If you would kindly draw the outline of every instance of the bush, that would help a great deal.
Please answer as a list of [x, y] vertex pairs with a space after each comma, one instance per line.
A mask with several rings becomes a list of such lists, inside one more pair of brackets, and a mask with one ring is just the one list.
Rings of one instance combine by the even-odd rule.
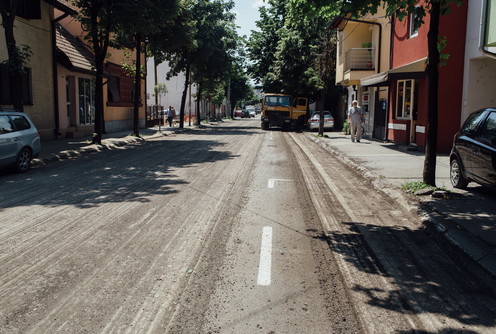
[[348, 135], [350, 134], [350, 126], [348, 120], [349, 119], [346, 119], [343, 125], [343, 132]]

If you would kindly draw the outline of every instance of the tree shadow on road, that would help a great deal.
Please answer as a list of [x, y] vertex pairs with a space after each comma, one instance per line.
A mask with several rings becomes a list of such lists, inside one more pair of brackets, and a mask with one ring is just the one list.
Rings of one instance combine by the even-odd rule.
[[201, 164], [209, 164], [236, 157], [227, 151], [221, 151], [222, 143], [208, 140], [191, 140], [185, 141], [165, 140], [133, 144], [102, 152], [85, 154], [73, 159], [53, 163], [39, 168], [34, 168], [26, 174], [3, 175], [0, 185], [0, 212], [9, 207], [38, 205], [45, 206], [72, 205], [81, 208], [91, 208], [114, 202], [148, 202], [150, 197], [156, 195], [166, 195], [178, 192], [178, 186], [189, 184], [190, 180], [180, 179], [172, 169], [187, 168]]
[[[368, 305], [400, 313], [435, 314], [450, 318], [466, 325], [482, 326], [489, 328], [496, 326], [496, 293], [494, 289], [494, 279], [489, 278], [467, 257], [456, 250], [445, 245], [446, 241], [435, 232], [427, 228], [412, 230], [399, 226], [379, 226], [361, 223], [341, 222], [348, 227], [339, 231], [330, 231], [326, 237], [328, 243], [332, 250], [341, 255], [342, 259], [353, 266], [365, 279], [357, 279], [352, 287], [354, 291], [364, 296]], [[374, 278], [379, 276], [389, 283], [387, 289], [382, 285], [374, 285]], [[447, 329], [439, 333], [474, 333], [471, 331], [461, 331]]]

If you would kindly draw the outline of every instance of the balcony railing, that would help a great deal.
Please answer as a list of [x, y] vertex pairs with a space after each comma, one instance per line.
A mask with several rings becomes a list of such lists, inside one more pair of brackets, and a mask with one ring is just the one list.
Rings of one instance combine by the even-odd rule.
[[346, 52], [345, 65], [345, 71], [352, 70], [375, 70], [375, 48], [353, 48]]

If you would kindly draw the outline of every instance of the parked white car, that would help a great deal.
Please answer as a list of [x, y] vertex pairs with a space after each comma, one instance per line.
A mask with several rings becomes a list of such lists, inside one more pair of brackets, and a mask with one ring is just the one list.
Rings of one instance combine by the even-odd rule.
[[24, 172], [28, 170], [31, 164], [31, 160], [39, 155], [41, 150], [40, 136], [39, 132], [34, 124], [30, 119], [27, 114], [16, 111], [12, 109], [0, 109], [0, 169], [14, 167], [17, 172]]
[[[308, 121], [308, 128], [310, 131], [319, 129], [320, 115], [320, 111], [314, 111]], [[324, 130], [332, 130], [334, 127], [334, 119], [330, 111], [324, 111]]]

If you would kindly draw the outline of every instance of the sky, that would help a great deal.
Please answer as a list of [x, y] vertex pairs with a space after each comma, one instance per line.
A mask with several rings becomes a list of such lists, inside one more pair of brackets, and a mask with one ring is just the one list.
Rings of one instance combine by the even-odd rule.
[[240, 36], [245, 35], [249, 38], [251, 30], [256, 30], [255, 22], [259, 19], [259, 15], [258, 8], [264, 5], [263, 0], [235, 0], [235, 6], [233, 11], [236, 13], [236, 25], [241, 27], [237, 29]]

